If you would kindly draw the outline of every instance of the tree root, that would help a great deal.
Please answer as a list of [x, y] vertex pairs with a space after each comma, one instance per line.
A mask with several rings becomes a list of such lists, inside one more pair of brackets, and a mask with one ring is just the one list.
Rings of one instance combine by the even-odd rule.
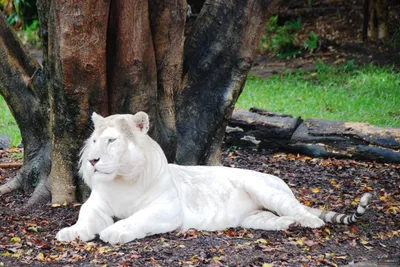
[[51, 194], [49, 182], [49, 176], [47, 175], [48, 176], [42, 178], [37, 186], [34, 191], [32, 195], [26, 204], [25, 203], [25, 208], [31, 207], [31, 206], [43, 203], [49, 202], [51, 199]]
[[3, 195], [19, 189], [21, 189], [25, 192], [28, 193], [33, 191], [33, 193], [26, 205], [26, 207], [32, 206], [32, 205], [49, 201], [51, 198], [51, 193], [49, 189], [49, 175], [51, 167], [50, 150], [49, 145], [45, 145], [41, 149], [33, 154], [25, 155], [25, 161], [15, 178], [9, 181], [5, 184], [0, 187], [0, 195]]
[[16, 174], [18, 175], [12, 179], [5, 184], [1, 186], [0, 187], [0, 196], [11, 192], [16, 190], [22, 187], [22, 177], [20, 174]]

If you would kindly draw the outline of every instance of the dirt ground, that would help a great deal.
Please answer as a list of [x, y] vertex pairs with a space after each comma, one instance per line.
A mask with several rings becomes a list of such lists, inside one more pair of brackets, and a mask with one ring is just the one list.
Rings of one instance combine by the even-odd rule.
[[292, 72], [301, 69], [306, 71], [313, 70], [317, 62], [320, 61], [330, 64], [337, 65], [352, 61], [357, 65], [366, 65], [373, 64], [383, 66], [393, 66], [395, 69], [400, 70], [400, 42], [398, 32], [400, 28], [400, 5], [392, 0], [389, 10], [389, 21], [390, 37], [385, 40], [363, 41], [362, 35], [363, 15], [363, 0], [357, 0], [350, 1], [342, 0], [311, 0], [313, 7], [308, 9], [307, 1], [293, 0], [289, 0], [280, 8], [278, 13], [280, 24], [282, 24], [286, 21], [301, 19], [302, 28], [296, 31], [296, 44], [301, 45], [313, 31], [318, 37], [318, 49], [313, 53], [304, 52], [299, 56], [292, 59], [280, 59], [268, 53], [259, 56], [254, 62], [251, 72], [262, 77], [266, 77], [281, 72]]
[[[152, 236], [123, 245], [112, 246], [97, 239], [89, 243], [81, 242], [61, 243], [54, 239], [56, 232], [63, 227], [71, 225], [76, 221], [80, 206], [71, 204], [54, 207], [49, 204], [35, 207], [28, 210], [20, 210], [28, 196], [20, 191], [0, 197], [0, 266], [242, 266], [344, 266], [348, 264], [362, 262], [362, 266], [377, 266], [378, 260], [387, 262], [400, 260], [399, 250], [400, 244], [400, 165], [393, 164], [331, 159], [314, 159], [307, 157], [282, 153], [270, 154], [263, 152], [243, 150], [226, 150], [223, 154], [223, 162], [226, 166], [251, 169], [280, 176], [287, 182], [300, 200], [306, 205], [343, 212], [352, 212], [359, 197], [366, 192], [370, 192], [374, 195], [370, 209], [360, 222], [350, 226], [328, 224], [320, 229], [309, 229], [297, 227], [284, 232], [271, 232], [237, 228], [214, 232], [201, 232], [193, 230], [186, 232], [176, 232]], [[15, 174], [14, 170], [0, 169], [0, 184], [4, 183]], [[3, 151], [1, 161], [10, 160], [9, 153]], [[373, 265], [367, 265], [366, 260]]]

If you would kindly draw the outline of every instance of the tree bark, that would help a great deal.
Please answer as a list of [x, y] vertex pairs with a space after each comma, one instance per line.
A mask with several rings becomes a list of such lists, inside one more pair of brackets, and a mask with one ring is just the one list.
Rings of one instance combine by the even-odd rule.
[[151, 28], [153, 39], [157, 71], [157, 96], [158, 108], [155, 120], [155, 126], [151, 132], [152, 137], [159, 142], [165, 152], [169, 162], [174, 162], [177, 146], [177, 141], [175, 111], [175, 96], [181, 93], [182, 89], [181, 78], [183, 61], [184, 41], [184, 36], [187, 6], [185, 1], [181, 0], [154, 0], [149, 2], [150, 6], [150, 10]]
[[[77, 176], [77, 166], [79, 151], [84, 139], [88, 137], [90, 129], [90, 115], [92, 110], [97, 110], [106, 115], [108, 114], [108, 104], [106, 70], [106, 39], [109, 5], [108, 1], [59, 1], [50, 1], [49, 8], [49, 17], [46, 25], [40, 26], [47, 28], [48, 33], [47, 48], [48, 46], [47, 57], [44, 61], [48, 76], [47, 86], [50, 102], [50, 123], [52, 157], [51, 180], [52, 202], [70, 202], [76, 199], [77, 186], [82, 185], [75, 182], [80, 180]], [[87, 190], [78, 187], [78, 192], [83, 193]]]
[[[25, 148], [25, 163], [16, 179], [0, 188], [0, 195], [25, 184], [32, 188], [38, 183], [41, 199], [49, 199], [50, 193], [53, 202], [68, 202], [85, 199], [88, 190], [77, 176], [79, 151], [91, 129], [90, 115], [94, 111], [105, 116], [117, 113], [135, 113], [140, 110], [147, 112], [152, 123], [150, 134], [161, 145], [169, 161], [181, 164], [218, 164], [221, 144], [227, 123], [237, 99], [243, 88], [246, 77], [257, 51], [264, 25], [272, 8], [282, 1], [245, 0], [215, 1], [189, 1], [200, 14], [192, 19], [193, 24], [189, 31], [186, 27], [187, 5], [185, 0], [146, 1], [126, 0], [91, 0], [85, 1], [37, 0], [40, 25], [40, 34], [43, 46], [43, 68], [26, 52], [1, 16], [0, 23], [0, 67], [0, 91], [10, 106], [21, 130]], [[35, 203], [39, 197], [35, 197], [29, 203]], [[26, 178], [35, 176], [41, 179]]]
[[10, 27], [2, 14], [0, 16], [0, 92], [6, 101], [12, 113], [18, 124], [22, 137], [22, 141], [24, 145], [24, 164], [15, 178], [4, 185], [0, 186], [0, 195], [7, 193], [20, 188], [26, 191], [30, 192], [35, 189], [32, 198], [32, 202], [49, 199], [50, 193], [47, 180], [51, 164], [50, 160], [49, 137], [47, 126], [47, 112], [48, 103], [44, 93], [45, 81], [42, 69], [35, 59], [31, 56], [21, 43]]
[[388, 25], [388, 16], [389, 12], [388, 7], [388, 0], [368, 0], [368, 11], [364, 10], [364, 16], [368, 18], [368, 38], [372, 40], [381, 39], [387, 38], [389, 36]]
[[267, 7], [263, 1], [210, 1], [205, 2], [189, 36], [185, 42], [183, 73], [183, 90], [177, 100], [177, 119], [178, 143], [176, 162], [183, 165], [204, 164], [218, 164], [218, 148], [223, 139], [224, 131], [236, 101], [243, 88], [246, 77], [257, 51], [259, 42], [267, 15]]
[[252, 108], [250, 111], [236, 110], [235, 111], [229, 121], [229, 126], [226, 130], [225, 141], [225, 146], [237, 146], [247, 148], [268, 149], [272, 150], [279, 149], [283, 149], [287, 148], [293, 134], [297, 128], [303, 121], [300, 117], [292, 118], [291, 116], [272, 113], [259, 109]]

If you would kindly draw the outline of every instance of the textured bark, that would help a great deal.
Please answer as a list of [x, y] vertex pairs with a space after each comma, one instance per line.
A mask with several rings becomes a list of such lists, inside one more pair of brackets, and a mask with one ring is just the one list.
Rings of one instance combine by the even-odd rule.
[[256, 53], [266, 18], [268, 5], [263, 1], [246, 0], [248, 1], [206, 1], [185, 43], [183, 74], [183, 91], [177, 99], [177, 118], [178, 146], [176, 160], [178, 164], [217, 164], [216, 158], [213, 154], [219, 151], [214, 143], [220, 144], [223, 138], [223, 130], [226, 126], [234, 105], [243, 88], [246, 77]]
[[229, 126], [226, 131], [225, 140], [225, 146], [237, 146], [249, 148], [268, 149], [282, 149], [286, 148], [293, 134], [297, 128], [303, 121], [300, 117], [292, 118], [291, 116], [272, 113], [258, 109], [254, 110], [253, 107], [250, 111], [236, 110], [235, 111], [229, 121]]
[[169, 162], [173, 162], [175, 158], [177, 144], [175, 112], [175, 95], [182, 92], [181, 79], [184, 45], [184, 36], [186, 16], [186, 4], [184, 0], [155, 0], [149, 2], [150, 6], [150, 13], [151, 25], [157, 70], [157, 98], [158, 106], [157, 117], [155, 118], [156, 130], [152, 132], [152, 137], [160, 143], [168, 158]]
[[152, 119], [156, 113], [156, 108], [154, 100], [157, 96], [157, 77], [155, 57], [150, 27], [147, 1], [125, 0], [117, 0], [112, 2], [110, 10], [110, 17], [108, 29], [107, 57], [108, 65], [108, 82], [110, 105], [110, 113], [134, 113], [141, 110], [147, 112]]
[[[150, 134], [162, 147], [170, 162], [175, 161], [182, 164], [218, 164], [222, 138], [234, 105], [243, 88], [247, 73], [255, 56], [264, 26], [269, 14], [268, 8], [279, 2], [258, 0], [231, 1], [189, 1], [197, 14], [191, 18], [191, 26], [187, 27], [187, 5], [185, 0], [146, 1], [126, 0], [91, 0], [87, 1], [37, 0], [40, 25], [40, 34], [43, 46], [43, 67], [33, 60], [18, 42], [2, 17], [0, 43], [1, 68], [5, 70], [0, 73], [1, 91], [10, 106], [21, 129], [25, 147], [25, 163], [16, 179], [0, 189], [0, 193], [16, 188], [22, 183], [28, 183], [33, 187], [37, 184], [35, 194], [28, 203], [32, 204], [51, 195], [53, 202], [83, 200], [88, 190], [77, 176], [78, 155], [83, 142], [91, 132], [90, 114], [94, 111], [105, 116], [117, 113], [135, 113], [140, 110], [147, 112], [152, 122]], [[31, 176], [43, 177], [32, 182]]]
[[48, 77], [48, 90], [50, 97], [50, 122], [52, 146], [52, 163], [51, 176], [52, 182], [51, 186], [53, 202], [70, 202], [76, 200], [76, 181], [80, 181], [77, 176], [77, 166], [79, 151], [84, 139], [88, 137], [90, 122], [90, 111], [98, 110], [107, 115], [108, 111], [108, 98], [106, 88], [107, 84], [106, 79], [106, 37], [109, 5], [108, 1], [60, 1], [51, 1], [49, 17], [47, 24], [48, 34], [48, 55], [45, 59]]
[[364, 16], [368, 17], [368, 37], [373, 40], [378, 39], [383, 39], [389, 36], [388, 26], [388, 16], [389, 12], [388, 7], [388, 0], [368, 0], [368, 12], [365, 12]]
[[[47, 179], [50, 169], [50, 163], [48, 146], [49, 142], [49, 136], [47, 126], [47, 118], [46, 114], [47, 106], [47, 98], [44, 94], [45, 81], [43, 75], [41, 67], [22, 45], [19, 40], [8, 25], [3, 15], [0, 13], [0, 92], [8, 104], [12, 113], [18, 124], [21, 133], [24, 146], [24, 164], [15, 178], [6, 184], [0, 187], [0, 195], [7, 193], [19, 188], [29, 192], [36, 188], [33, 198], [48, 199], [50, 195], [47, 186]], [[43, 186], [36, 186], [39, 184]]]
[[400, 129], [396, 128], [385, 128], [372, 126], [367, 123], [332, 121], [326, 121], [313, 119], [309, 119], [300, 125], [293, 135], [288, 148], [295, 152], [306, 154], [313, 156], [327, 157], [348, 158], [375, 160], [379, 161], [400, 163]]

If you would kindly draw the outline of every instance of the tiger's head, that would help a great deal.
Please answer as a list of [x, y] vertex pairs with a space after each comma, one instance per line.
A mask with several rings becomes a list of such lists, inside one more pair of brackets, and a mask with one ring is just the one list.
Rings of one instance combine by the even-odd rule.
[[91, 187], [96, 183], [101, 182], [108, 182], [120, 177], [126, 180], [133, 181], [144, 171], [147, 156], [144, 151], [152, 140], [147, 134], [149, 127], [149, 119], [147, 114], [143, 112], [139, 112], [134, 115], [128, 114], [103, 117], [95, 113], [92, 114], [92, 120], [94, 124], [94, 130], [92, 134], [86, 141], [81, 153], [79, 173], [87, 184]]

